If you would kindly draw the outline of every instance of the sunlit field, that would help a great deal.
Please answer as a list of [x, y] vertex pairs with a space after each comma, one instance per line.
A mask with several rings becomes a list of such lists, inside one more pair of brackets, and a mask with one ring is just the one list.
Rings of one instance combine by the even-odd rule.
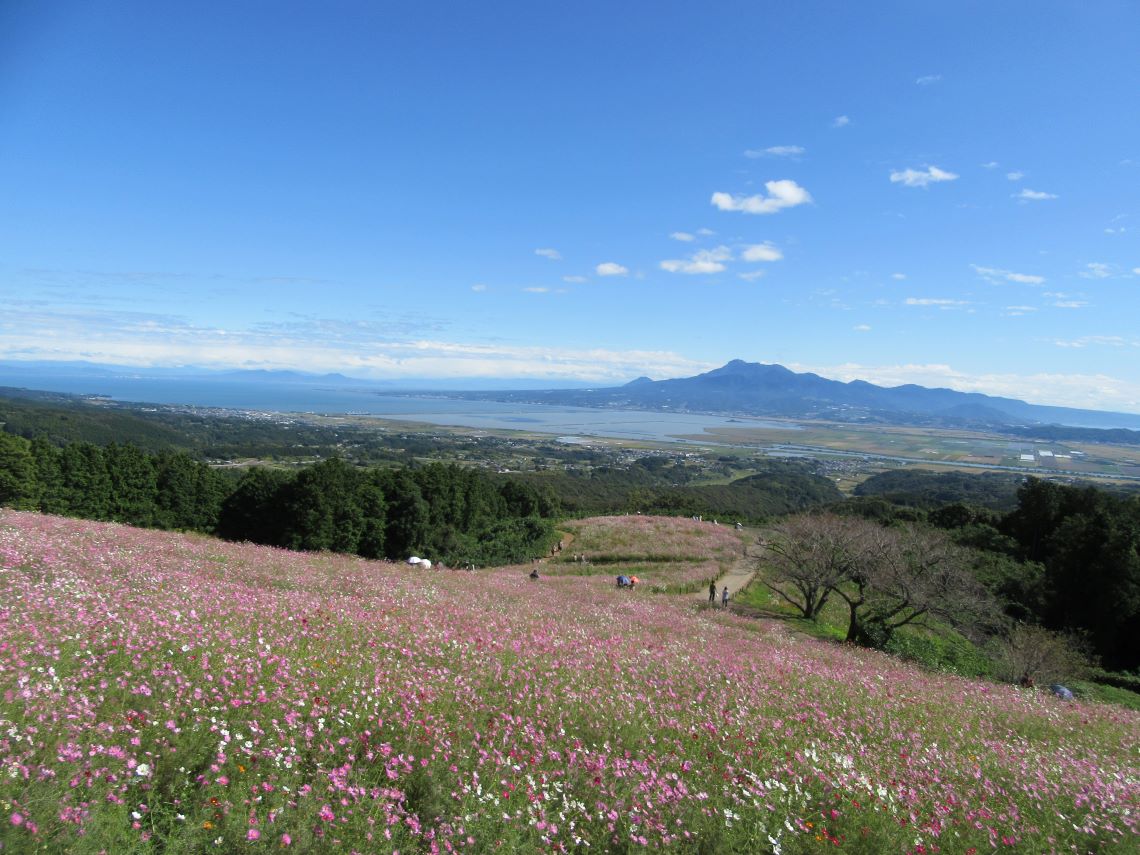
[[[3, 852], [398, 851], [613, 851], [667, 849], [698, 852], [1135, 852], [1140, 715], [1119, 708], [1061, 702], [1041, 693], [921, 672], [877, 653], [786, 635], [779, 628], [695, 606], [692, 598], [616, 590], [609, 576], [550, 576], [528, 580], [529, 565], [468, 573], [223, 543], [216, 540], [6, 511], [0, 517], [0, 837]], [[685, 551], [658, 522], [661, 554]], [[622, 535], [615, 530], [603, 547], [616, 555]]]

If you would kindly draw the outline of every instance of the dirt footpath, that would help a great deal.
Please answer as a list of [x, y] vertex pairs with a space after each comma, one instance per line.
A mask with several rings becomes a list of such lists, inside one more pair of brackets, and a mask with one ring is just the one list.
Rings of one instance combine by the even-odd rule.
[[[731, 607], [733, 597], [749, 583], [756, 574], [755, 566], [758, 559], [758, 553], [763, 548], [756, 544], [757, 530], [745, 529], [744, 553], [727, 572], [717, 579], [716, 605], [720, 606], [723, 589], [726, 585], [729, 590]], [[708, 599], [708, 590], [706, 586], [692, 596], [697, 601], [707, 603]]]

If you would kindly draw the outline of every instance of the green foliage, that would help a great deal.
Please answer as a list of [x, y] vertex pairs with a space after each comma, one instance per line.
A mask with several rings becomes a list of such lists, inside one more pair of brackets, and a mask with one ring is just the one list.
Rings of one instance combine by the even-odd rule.
[[31, 444], [23, 438], [0, 433], [0, 505], [19, 509], [35, 508], [38, 496], [35, 461], [31, 451]]
[[952, 630], [946, 629], [939, 633], [908, 627], [897, 632], [884, 647], [885, 651], [934, 671], [945, 671], [969, 677], [989, 676], [993, 674], [994, 664], [984, 650]]
[[1097, 682], [1078, 680], [1066, 685], [1080, 698], [1097, 702], [1121, 706], [1131, 710], [1140, 711], [1140, 693], [1124, 688]]
[[1020, 557], [1043, 564], [1042, 599], [1036, 615], [1052, 630], [1086, 632], [1096, 653], [1109, 668], [1136, 668], [1140, 663], [1140, 499], [1119, 497], [1093, 488], [1077, 488], [1031, 479], [1019, 491], [1019, 507], [1002, 520], [1001, 530], [1017, 542]]
[[716, 517], [722, 521], [735, 520], [761, 522], [771, 517], [819, 506], [840, 500], [841, 494], [830, 480], [815, 473], [810, 465], [797, 461], [767, 461], [760, 472], [722, 484], [692, 484], [690, 472], [681, 467], [652, 458], [643, 458], [625, 469], [599, 467], [589, 473], [546, 473], [524, 476], [521, 481], [541, 488], [540, 493], [550, 496], [555, 506], [570, 515], [585, 516], [639, 512], [659, 515]]
[[416, 553], [450, 565], [521, 562], [546, 553], [554, 533], [549, 518], [512, 513], [512, 509], [534, 511], [549, 507], [538, 493], [525, 484], [499, 483], [472, 469], [438, 463], [415, 469], [362, 469], [335, 458], [288, 475], [258, 467], [249, 471], [224, 503], [217, 528], [222, 537], [304, 550], [324, 550], [400, 559]]
[[938, 472], [908, 467], [879, 473], [864, 481], [855, 488], [854, 495], [860, 497], [880, 497], [896, 505], [906, 505], [928, 510], [959, 503], [1002, 511], [1011, 509], [1017, 504], [1017, 491], [1022, 480], [1021, 476], [1007, 473], [988, 473]]

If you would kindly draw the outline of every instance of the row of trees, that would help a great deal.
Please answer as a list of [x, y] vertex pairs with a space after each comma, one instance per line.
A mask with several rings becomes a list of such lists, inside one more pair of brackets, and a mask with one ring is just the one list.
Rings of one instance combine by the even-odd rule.
[[339, 551], [371, 557], [404, 558], [415, 551], [451, 563], [495, 564], [522, 561], [545, 552], [554, 533], [550, 519], [558, 510], [557, 501], [534, 487], [513, 481], [497, 481], [477, 471], [452, 465], [434, 464], [414, 469], [365, 469], [334, 459], [292, 472], [255, 467], [236, 480], [180, 452], [147, 453], [132, 445], [71, 443], [59, 448], [41, 437], [30, 441], [0, 431], [0, 505], [88, 519], [117, 521], [136, 526], [199, 531], [229, 538], [294, 549]]
[[476, 470], [436, 463], [415, 469], [363, 469], [334, 458], [292, 474], [258, 467], [247, 472], [223, 504], [216, 532], [223, 537], [294, 549], [348, 552], [370, 557], [402, 558], [416, 552], [453, 565], [517, 563], [545, 553], [554, 534], [551, 519], [557, 511], [557, 504], [531, 487], [511, 481], [497, 483]]
[[117, 521], [138, 526], [211, 532], [215, 528], [223, 501], [233, 484], [218, 472], [180, 452], [147, 453], [132, 445], [111, 444], [103, 447], [82, 441], [59, 448], [41, 437], [31, 441], [0, 432], [0, 505], [90, 519]]

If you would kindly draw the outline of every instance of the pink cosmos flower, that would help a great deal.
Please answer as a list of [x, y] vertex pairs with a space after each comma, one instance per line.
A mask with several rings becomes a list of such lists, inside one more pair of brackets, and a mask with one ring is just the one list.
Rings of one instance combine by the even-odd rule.
[[247, 840], [252, 841], [257, 841], [260, 837], [260, 831], [255, 828], [250, 828], [247, 833]]

